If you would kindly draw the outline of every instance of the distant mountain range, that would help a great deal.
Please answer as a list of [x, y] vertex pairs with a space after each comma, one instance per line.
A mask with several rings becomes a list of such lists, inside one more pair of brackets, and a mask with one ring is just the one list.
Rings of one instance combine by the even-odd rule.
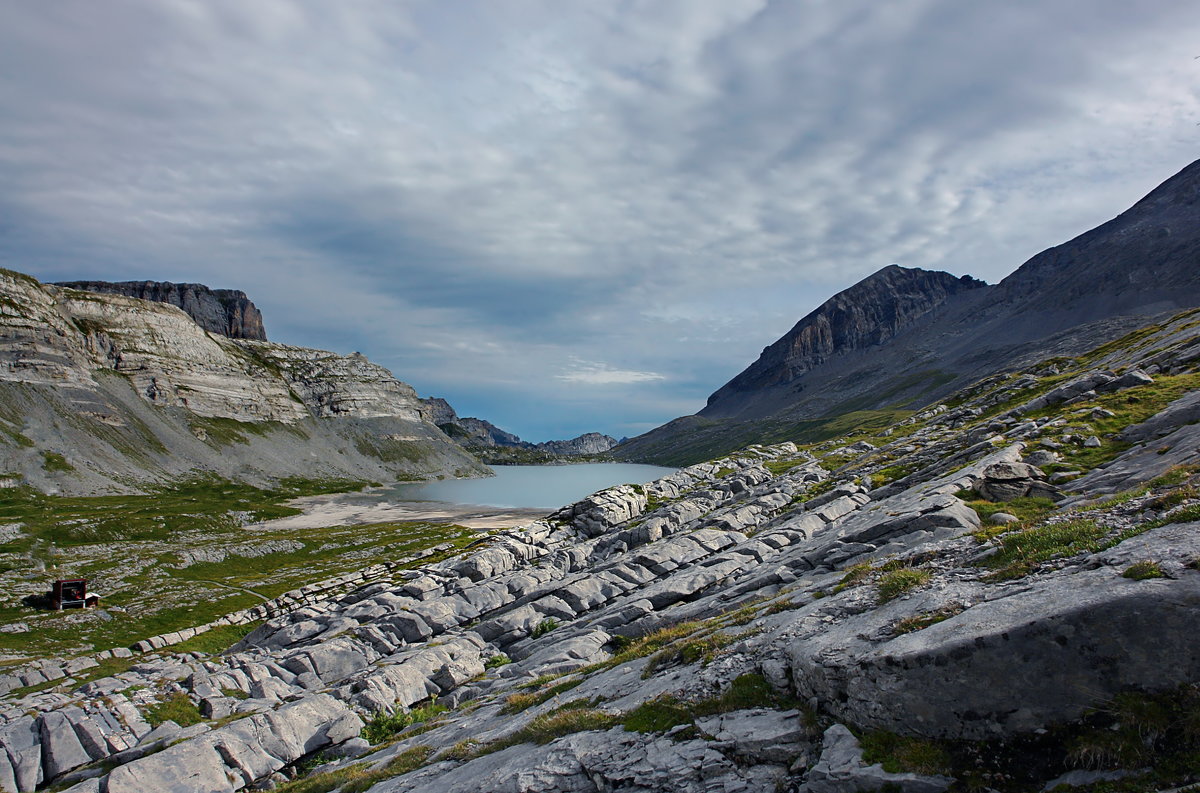
[[[604, 454], [617, 445], [618, 440], [610, 436], [592, 432], [567, 440], [554, 440], [538, 443], [525, 442], [518, 436], [503, 430], [486, 420], [470, 417], [460, 417], [445, 399], [433, 397], [424, 400], [431, 420], [451, 438], [478, 454], [487, 462], [515, 462], [526, 459], [532, 461], [542, 458], [590, 456]], [[521, 455], [521, 451], [533, 454]]]
[[1166, 181], [1122, 215], [1068, 242], [1037, 254], [996, 286], [969, 277], [889, 265], [827, 301], [763, 351], [757, 360], [710, 396], [705, 408], [621, 444], [613, 451], [620, 458], [683, 465], [707, 459], [750, 443], [818, 439], [857, 423], [887, 423], [899, 413], [927, 405], [982, 376], [1054, 356], [1073, 355], [1164, 314], [1200, 304], [1200, 160]]

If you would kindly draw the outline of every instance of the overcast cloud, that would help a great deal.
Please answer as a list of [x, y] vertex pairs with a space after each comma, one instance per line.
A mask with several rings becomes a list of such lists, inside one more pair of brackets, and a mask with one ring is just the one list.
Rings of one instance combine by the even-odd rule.
[[705, 398], [826, 297], [890, 263], [968, 273], [995, 283], [1033, 254], [1109, 219], [1200, 154], [1200, 13], [1186, 0], [788, 0], [464, 1], [0, 0], [0, 263], [47, 281], [82, 278], [193, 281], [246, 291], [263, 311], [269, 336], [277, 341], [366, 354], [417, 388], [534, 441], [597, 431], [630, 436], [703, 406]]

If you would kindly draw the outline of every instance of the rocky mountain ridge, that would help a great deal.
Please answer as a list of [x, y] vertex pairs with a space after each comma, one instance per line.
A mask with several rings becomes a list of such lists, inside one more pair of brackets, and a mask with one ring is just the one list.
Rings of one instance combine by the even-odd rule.
[[699, 415], [713, 417], [746, 413], [745, 395], [766, 388], [789, 385], [805, 373], [841, 354], [884, 344], [957, 293], [988, 286], [983, 282], [966, 275], [960, 278], [946, 273], [889, 265], [833, 297], [802, 319], [778, 341], [764, 349], [758, 360], [711, 396]]
[[180, 308], [205, 330], [231, 338], [267, 341], [261, 313], [244, 292], [230, 289], [212, 289], [202, 284], [147, 281], [108, 282], [101, 281], [67, 281], [55, 285], [77, 290], [120, 295], [170, 304]]
[[[447, 559], [394, 573], [323, 600], [304, 599], [220, 654], [147, 652], [122, 671], [89, 678], [78, 660], [47, 661], [4, 698], [0, 718], [0, 784], [24, 792], [52, 784], [74, 793], [266, 789], [436, 793], [479, 791], [832, 793], [1049, 790], [1065, 784], [1078, 791], [1175, 789], [1200, 781], [1200, 648], [1194, 640], [1200, 597], [1200, 315], [1191, 310], [1073, 358], [1056, 357], [975, 382], [942, 403], [876, 431], [853, 431], [816, 444], [753, 446], [644, 485], [609, 488], [524, 526], [494, 533]], [[192, 726], [147, 721], [167, 702], [196, 715]]]
[[482, 473], [486, 470], [424, 419], [423, 408], [412, 388], [365, 358], [247, 339], [236, 339], [205, 330], [181, 309], [168, 303], [42, 284], [26, 275], [3, 270], [0, 274], [0, 401], [4, 432], [0, 436], [0, 466], [8, 478], [46, 489], [126, 489], [136, 482], [160, 482], [205, 471], [258, 482], [285, 476], [393, 478]]
[[448, 436], [476, 453], [488, 450], [506, 450], [525, 451], [543, 454], [552, 457], [566, 457], [603, 454], [617, 445], [617, 439], [599, 433], [589, 432], [570, 440], [557, 440], [535, 443], [525, 441], [515, 434], [504, 431], [488, 421], [471, 417], [459, 417], [446, 400], [439, 398], [428, 398], [423, 400], [430, 417]]
[[984, 375], [1018, 369], [1042, 358], [1076, 354], [1154, 319], [1200, 303], [1200, 165], [1199, 160], [1173, 176], [1120, 216], [1070, 241], [1036, 255], [995, 286], [938, 273], [889, 266], [828, 301], [764, 351], [761, 358], [711, 396], [708, 405], [695, 416], [683, 417], [622, 445], [615, 454], [628, 459], [677, 464], [703, 459], [754, 441], [768, 442], [821, 435], [829, 424], [850, 413], [919, 409]]

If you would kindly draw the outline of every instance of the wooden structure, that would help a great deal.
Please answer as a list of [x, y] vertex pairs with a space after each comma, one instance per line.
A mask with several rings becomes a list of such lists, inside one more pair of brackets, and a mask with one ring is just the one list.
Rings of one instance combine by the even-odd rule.
[[87, 591], [87, 579], [67, 579], [55, 581], [51, 591], [51, 604], [53, 609], [60, 610], [67, 608], [83, 608], [98, 605], [98, 597], [94, 596], [89, 597]]

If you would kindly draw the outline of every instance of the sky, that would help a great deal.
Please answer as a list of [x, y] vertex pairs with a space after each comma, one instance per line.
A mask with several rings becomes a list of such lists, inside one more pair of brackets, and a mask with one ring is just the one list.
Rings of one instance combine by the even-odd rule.
[[594, 431], [629, 437], [701, 408], [706, 398], [827, 297], [891, 263], [999, 280], [1031, 256], [1113, 217], [1200, 155], [1200, 18], [1193, 0], [594, 0], [569, 4], [558, 0], [0, 0], [0, 264], [44, 280], [165, 280], [241, 289], [261, 308], [272, 341], [365, 354], [417, 389], [536, 442]]

